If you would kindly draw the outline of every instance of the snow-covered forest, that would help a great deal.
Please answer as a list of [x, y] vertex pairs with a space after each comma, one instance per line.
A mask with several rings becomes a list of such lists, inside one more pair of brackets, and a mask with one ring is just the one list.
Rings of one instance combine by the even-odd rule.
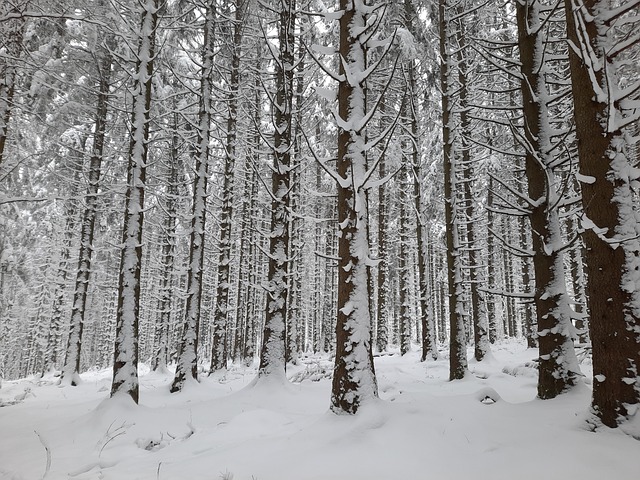
[[87, 478], [360, 479], [423, 478], [637, 478], [640, 423], [640, 0], [1, 0], [0, 5], [0, 459], [0, 478]]

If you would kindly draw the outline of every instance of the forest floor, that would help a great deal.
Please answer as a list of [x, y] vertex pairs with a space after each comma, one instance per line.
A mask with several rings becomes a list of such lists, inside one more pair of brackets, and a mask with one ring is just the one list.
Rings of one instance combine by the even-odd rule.
[[59, 387], [54, 376], [4, 382], [0, 391], [0, 480], [37, 479], [181, 480], [459, 480], [561, 480], [635, 480], [640, 478], [640, 442], [622, 432], [605, 428], [591, 433], [585, 420], [590, 398], [590, 367], [588, 359], [581, 364], [586, 381], [558, 399], [536, 400], [536, 371], [529, 366], [537, 353], [516, 342], [493, 345], [493, 357], [480, 363], [470, 362], [470, 375], [462, 381], [448, 382], [448, 359], [419, 363], [419, 354], [377, 356], [375, 363], [381, 400], [367, 405], [355, 416], [337, 416], [329, 412], [331, 359], [324, 357], [303, 357], [299, 365], [289, 368], [290, 385], [249, 385], [255, 376], [256, 368], [235, 366], [223, 374], [205, 377], [200, 384], [189, 384], [183, 393], [169, 394], [170, 374], [156, 374], [141, 364], [140, 406], [124, 398], [109, 400], [110, 370], [93, 371], [82, 374], [83, 383], [77, 387]]

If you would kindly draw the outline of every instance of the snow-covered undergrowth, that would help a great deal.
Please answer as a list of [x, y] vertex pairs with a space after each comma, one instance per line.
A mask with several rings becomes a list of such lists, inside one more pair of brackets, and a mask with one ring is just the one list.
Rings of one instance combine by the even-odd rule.
[[[418, 353], [377, 357], [375, 363], [381, 400], [363, 407], [357, 416], [336, 416], [328, 411], [331, 379], [326, 375], [329, 359], [307, 358], [287, 373], [296, 382], [284, 386], [265, 383], [248, 387], [255, 374], [255, 368], [234, 367], [228, 372], [204, 378], [200, 384], [189, 384], [181, 394], [169, 394], [170, 375], [158, 375], [141, 366], [141, 391], [139, 407], [126, 398], [109, 399], [110, 370], [83, 373], [80, 387], [58, 387], [53, 377], [3, 383], [0, 394], [0, 479], [50, 479], [154, 479], [315, 480], [529, 479], [632, 480], [640, 477], [640, 442], [618, 431], [603, 429], [594, 434], [586, 428], [585, 415], [591, 388], [582, 384], [572, 392], [554, 400], [535, 400], [536, 380], [527, 365], [537, 354], [516, 343], [494, 346], [492, 358], [480, 364], [470, 363], [471, 376], [461, 381], [448, 382], [448, 360], [420, 363]], [[582, 368], [589, 379], [588, 364]]]

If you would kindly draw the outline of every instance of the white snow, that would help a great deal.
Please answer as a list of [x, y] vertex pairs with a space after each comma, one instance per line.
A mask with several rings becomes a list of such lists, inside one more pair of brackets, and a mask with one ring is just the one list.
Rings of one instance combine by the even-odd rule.
[[[419, 363], [419, 352], [375, 358], [381, 400], [365, 403], [354, 417], [329, 413], [331, 358], [301, 357], [301, 365], [289, 368], [288, 376], [300, 382], [286, 385], [266, 383], [250, 386], [257, 369], [237, 367], [186, 385], [184, 393], [169, 394], [172, 373], [158, 374], [141, 365], [140, 406], [135, 406], [127, 395], [109, 400], [110, 370], [86, 372], [79, 387], [57, 387], [55, 377], [4, 382], [0, 391], [0, 479], [42, 479], [48, 461], [44, 444], [50, 450], [51, 464], [45, 479], [163, 480], [172, 479], [296, 480], [483, 479], [574, 479], [638, 479], [638, 441], [621, 432], [604, 428], [595, 433], [590, 432], [585, 421], [591, 389], [585, 384], [553, 400], [536, 400], [536, 377], [526, 372], [535, 370], [524, 366], [538, 355], [517, 342], [493, 345], [493, 359], [468, 365], [471, 373], [464, 380], [448, 382], [448, 359]], [[583, 363], [585, 373], [591, 368]]]

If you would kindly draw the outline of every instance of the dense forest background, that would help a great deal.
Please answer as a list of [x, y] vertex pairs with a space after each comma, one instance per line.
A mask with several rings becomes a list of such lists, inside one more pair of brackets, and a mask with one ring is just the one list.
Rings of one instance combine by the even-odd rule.
[[594, 357], [593, 414], [610, 427], [632, 418], [640, 401], [640, 232], [638, 212], [640, 109], [640, 1], [415, 1], [191, 0], [120, 2], [113, 0], [5, 0], [0, 7], [0, 376], [8, 380], [60, 369], [62, 382], [77, 384], [81, 370], [114, 366], [112, 394], [124, 391], [137, 400], [137, 362], [148, 362], [155, 370], [176, 364], [173, 392], [201, 374], [260, 358], [260, 378], [284, 378], [285, 365], [308, 352], [333, 352], [336, 358], [331, 405], [334, 411], [354, 413], [361, 402], [378, 394], [372, 357], [397, 346], [402, 354], [421, 348], [423, 361], [437, 357], [437, 344], [449, 344], [450, 379], [465, 377], [469, 343], [478, 362], [491, 354], [491, 345], [506, 337], [525, 337], [530, 347], [538, 347], [538, 397], [550, 399], [570, 389], [581, 377], [576, 354]]

